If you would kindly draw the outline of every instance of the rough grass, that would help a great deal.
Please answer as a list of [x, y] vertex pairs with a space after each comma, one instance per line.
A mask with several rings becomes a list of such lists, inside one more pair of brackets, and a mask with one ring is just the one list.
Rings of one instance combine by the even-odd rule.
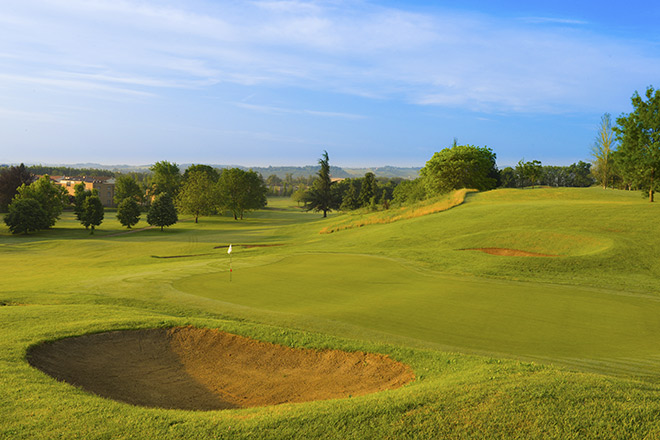
[[[21, 310], [10, 307], [1, 310], [3, 322], [12, 321], [11, 329], [3, 328], [0, 384], [5, 392], [0, 397], [0, 438], [25, 439], [56, 438], [328, 438], [528, 438], [649, 438], [660, 434], [658, 386], [588, 374], [572, 373], [532, 363], [385, 346], [230, 320], [187, 318], [148, 312], [131, 307], [90, 305], [46, 306], [35, 305]], [[110, 329], [168, 326], [176, 324], [214, 327], [279, 343], [321, 348], [329, 346], [350, 350], [365, 349], [384, 352], [411, 365], [419, 375], [416, 382], [402, 389], [353, 398], [239, 410], [195, 412], [137, 407], [93, 396], [65, 383], [60, 383], [27, 365], [24, 358], [25, 347], [40, 340]]]
[[[660, 438], [660, 350], [657, 346], [660, 279], [658, 204], [650, 204], [634, 193], [589, 188], [505, 190], [467, 195], [464, 204], [440, 213], [321, 235], [318, 230], [351, 218], [333, 214], [327, 219], [295, 209], [287, 200], [274, 200], [271, 206], [238, 223], [227, 217], [202, 217], [199, 224], [185, 221], [165, 230], [147, 230], [125, 235], [111, 213], [92, 237], [67, 212], [53, 230], [27, 236], [13, 236], [0, 224], [0, 388], [0, 438], [562, 438]], [[209, 327], [295, 347], [377, 351], [412, 365], [418, 380], [402, 389], [353, 398], [230, 411], [193, 412], [140, 408], [93, 396], [31, 368], [24, 359], [27, 348], [41, 341], [100, 331], [177, 325]], [[501, 257], [456, 249], [489, 246], [561, 254], [554, 258]], [[234, 248], [232, 282], [228, 278], [228, 254], [219, 245], [285, 243], [283, 247]], [[188, 258], [151, 258], [157, 255], [199, 255]]]
[[462, 189], [429, 201], [420, 202], [411, 206], [405, 206], [389, 210], [370, 213], [356, 212], [358, 213], [349, 212], [341, 221], [325, 227], [321, 229], [320, 233], [324, 234], [371, 225], [392, 223], [397, 221], [415, 218], [448, 210], [463, 203], [467, 194], [476, 190]]

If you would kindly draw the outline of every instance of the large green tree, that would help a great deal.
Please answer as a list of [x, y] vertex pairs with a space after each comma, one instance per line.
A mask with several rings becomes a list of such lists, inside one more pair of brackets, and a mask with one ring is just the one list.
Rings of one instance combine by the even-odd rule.
[[100, 199], [97, 195], [90, 195], [84, 200], [81, 218], [81, 223], [87, 228], [91, 228], [90, 234], [94, 234], [95, 227], [100, 226], [104, 217], [104, 208]]
[[176, 197], [180, 188], [182, 177], [178, 165], [167, 161], [156, 162], [150, 169], [153, 173], [152, 180], [153, 195], [157, 195], [163, 193], [168, 193], [172, 197]]
[[593, 166], [592, 173], [596, 178], [603, 188], [607, 188], [608, 184], [613, 176], [613, 154], [615, 150], [615, 135], [612, 128], [611, 117], [610, 113], [605, 113], [601, 118], [596, 137], [593, 145], [591, 154], [593, 158]]
[[37, 200], [30, 198], [16, 198], [8, 206], [9, 213], [3, 218], [10, 231], [14, 234], [24, 233], [25, 234], [47, 228], [50, 226], [48, 214], [43, 208]]
[[140, 218], [140, 206], [134, 198], [129, 197], [121, 201], [117, 209], [117, 219], [121, 224], [129, 229], [136, 224], [137, 224]]
[[168, 193], [161, 193], [155, 197], [147, 214], [147, 221], [150, 225], [161, 227], [161, 232], [165, 226], [169, 226], [175, 224], [178, 220], [178, 214], [172, 198]]
[[330, 173], [329, 156], [325, 150], [319, 162], [320, 167], [316, 178], [313, 182], [312, 186], [307, 192], [304, 201], [306, 210], [312, 210], [316, 212], [323, 212], [323, 217], [327, 217], [327, 213], [332, 210], [337, 208], [339, 204], [336, 195], [332, 190], [332, 183]]
[[218, 182], [218, 186], [220, 197], [222, 207], [231, 211], [235, 220], [242, 219], [246, 212], [262, 208], [266, 206], [267, 202], [267, 188], [261, 175], [251, 170], [245, 171], [238, 168], [224, 169]]
[[0, 212], [5, 212], [16, 194], [19, 187], [24, 184], [29, 185], [34, 180], [34, 176], [22, 163], [18, 166], [13, 166], [0, 169]]
[[91, 196], [98, 196], [98, 190], [94, 189], [90, 190], [86, 188], [85, 184], [81, 182], [74, 186], [74, 207], [73, 209], [77, 219], [82, 222], [83, 215], [84, 203], [87, 198]]
[[660, 185], [660, 90], [655, 91], [653, 87], [648, 87], [645, 94], [645, 99], [635, 92], [632, 98], [633, 111], [628, 114], [622, 114], [617, 120], [617, 126], [613, 128], [619, 142], [619, 146], [616, 157], [619, 162], [619, 167], [624, 175], [630, 180], [633, 185], [647, 193], [650, 202], [654, 202], [654, 194]]
[[498, 174], [496, 164], [496, 155], [492, 150], [486, 147], [480, 147], [469, 145], [461, 146], [457, 145], [450, 148], [446, 148], [436, 153], [419, 172], [424, 179], [429, 195], [444, 193], [461, 188], [470, 188], [480, 190], [488, 190], [496, 188]]
[[125, 198], [134, 198], [136, 201], [141, 202], [143, 198], [143, 191], [139, 184], [133, 176], [129, 175], [122, 175], [117, 178], [115, 182], [115, 188], [113, 202], [118, 206]]
[[201, 215], [211, 215], [221, 203], [218, 187], [210, 174], [203, 170], [194, 170], [188, 174], [177, 197], [176, 205], [182, 213], [191, 214], [195, 216], [195, 223], [198, 223], [198, 217]]
[[221, 173], [217, 169], [212, 167], [208, 165], [198, 164], [193, 164], [188, 167], [185, 171], [183, 175], [183, 182], [187, 181], [191, 174], [197, 172], [201, 172], [205, 173], [208, 177], [210, 181], [214, 182], [214, 183], [218, 181]]
[[53, 182], [48, 175], [44, 175], [35, 182], [28, 185], [24, 184], [18, 188], [16, 198], [30, 198], [36, 200], [46, 212], [48, 216], [48, 227], [52, 227], [59, 218], [65, 205], [69, 202], [68, 194], [65, 188]]

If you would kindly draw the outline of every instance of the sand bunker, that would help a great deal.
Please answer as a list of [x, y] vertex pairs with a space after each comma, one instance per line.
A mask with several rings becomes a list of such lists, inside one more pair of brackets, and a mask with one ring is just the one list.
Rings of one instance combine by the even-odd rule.
[[462, 250], [475, 250], [479, 251], [493, 255], [504, 256], [511, 256], [534, 257], [557, 257], [558, 255], [530, 252], [521, 250], [504, 248], [496, 248], [491, 247], [487, 248], [475, 248], [459, 249]]
[[72, 384], [98, 395], [135, 405], [192, 410], [210, 410], [251, 407], [355, 396], [401, 387], [415, 378], [409, 366], [382, 355], [359, 352], [352, 353], [335, 350], [294, 349], [209, 329], [180, 328], [118, 331], [75, 337], [35, 346], [28, 352], [28, 360], [31, 365], [58, 379]]

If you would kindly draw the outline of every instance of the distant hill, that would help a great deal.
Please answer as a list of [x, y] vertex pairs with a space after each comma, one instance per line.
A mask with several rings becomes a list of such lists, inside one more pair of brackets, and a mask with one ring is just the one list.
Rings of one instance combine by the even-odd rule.
[[[385, 177], [389, 178], [398, 177], [408, 179], [413, 179], [418, 177], [420, 168], [407, 168], [388, 166], [383, 167], [361, 168], [344, 168], [331, 166], [331, 173], [332, 177], [341, 178], [349, 178], [362, 177], [368, 172], [372, 172], [378, 177]], [[274, 174], [283, 179], [287, 173], [291, 173], [293, 178], [300, 177], [305, 177], [316, 174], [319, 168], [316, 164], [302, 167], [285, 166], [277, 167], [252, 167], [251, 170], [261, 173], [264, 178]], [[246, 169], [248, 167], [240, 167]]]
[[405, 167], [383, 166], [385, 167], [363, 168], [344, 168], [343, 170], [352, 177], [363, 177], [367, 172], [371, 172], [378, 177], [398, 177], [408, 179], [414, 179], [419, 177], [419, 170], [422, 168], [416, 167]]
[[[398, 167], [390, 166], [366, 168], [344, 168], [331, 166], [331, 173], [333, 177], [342, 178], [362, 177], [368, 172], [372, 172], [378, 177], [398, 177], [408, 179], [412, 179], [417, 178], [420, 168], [408, 167]], [[290, 173], [293, 178], [304, 177], [317, 174], [319, 168], [318, 165], [298, 166], [280, 166], [258, 167], [250, 167], [235, 165], [209, 164], [218, 169], [237, 167], [246, 170], [250, 169], [261, 174], [265, 178], [273, 174], [283, 179]], [[72, 169], [88, 170], [92, 169], [107, 170], [120, 173], [139, 172], [145, 172], [149, 170], [150, 165], [104, 165], [96, 163], [78, 163], [74, 164], [51, 164], [42, 166], [60, 167], [64, 167]], [[182, 172], [191, 164], [187, 163], [185, 164], [178, 164]], [[28, 165], [38, 165], [36, 164], [25, 164]]]

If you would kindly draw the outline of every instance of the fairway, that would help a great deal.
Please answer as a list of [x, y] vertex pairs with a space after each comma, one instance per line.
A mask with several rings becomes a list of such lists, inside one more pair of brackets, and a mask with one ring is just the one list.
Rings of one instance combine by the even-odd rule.
[[[429, 215], [396, 214], [402, 219], [384, 223], [371, 219], [369, 213], [320, 215], [303, 212], [287, 199], [271, 199], [268, 208], [251, 214], [243, 222], [220, 216], [202, 217], [197, 225], [187, 217], [164, 232], [150, 228], [127, 233], [110, 212], [92, 237], [68, 211], [53, 229], [21, 237], [0, 228], [0, 258], [3, 264], [0, 291], [0, 417], [0, 438], [335, 438], [653, 438], [660, 435], [660, 318], [659, 209], [629, 191], [562, 189], [504, 190], [468, 194], [463, 202]], [[414, 380], [399, 388], [365, 393], [343, 389], [320, 400], [302, 401], [288, 396], [271, 406], [260, 396], [249, 397], [257, 404], [243, 408], [238, 399], [216, 411], [217, 395], [206, 395], [209, 407], [190, 405], [190, 395], [179, 393], [188, 403], [167, 410], [145, 400], [128, 400], [87, 385], [81, 388], [53, 379], [72, 370], [67, 362], [92, 365], [116, 363], [111, 378], [146, 367], [142, 380], [167, 377], [166, 383], [184, 383], [190, 390], [229, 389], [232, 385], [214, 374], [220, 369], [182, 356], [179, 347], [214, 355], [210, 345], [153, 340], [148, 344], [171, 348], [144, 353], [140, 340], [110, 338], [111, 350], [96, 342], [110, 334], [163, 335], [178, 328], [196, 328], [200, 335], [219, 333], [317, 354], [340, 349], [351, 355], [386, 356], [412, 370]], [[34, 347], [79, 346], [89, 339], [99, 356], [85, 359], [81, 352], [62, 351], [58, 357], [46, 357], [49, 375], [27, 363]], [[467, 248], [501, 248], [554, 257], [498, 256]], [[350, 360], [350, 368], [370, 367], [370, 360]], [[233, 244], [231, 282], [227, 245]], [[255, 361], [271, 371], [275, 371], [273, 361]], [[336, 225], [358, 225], [329, 232]], [[288, 379], [288, 368], [276, 374]]]

